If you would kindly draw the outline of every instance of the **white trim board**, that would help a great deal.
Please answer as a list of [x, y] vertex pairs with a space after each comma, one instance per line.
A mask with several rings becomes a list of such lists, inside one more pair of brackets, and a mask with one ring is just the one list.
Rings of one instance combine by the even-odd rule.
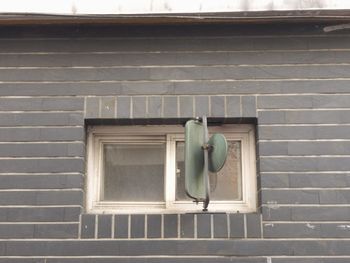
[[192, 0], [190, 1], [182, 0], [101, 0], [97, 1], [93, 0], [54, 0], [50, 1], [44, 0], [2, 0], [0, 7], [0, 13], [29, 13], [44, 14], [67, 15], [116, 15], [139, 14], [175, 14], [198, 13], [203, 13], [244, 12], [271, 11], [280, 11], [323, 10], [343, 10], [350, 9], [350, 1], [344, 0], [291, 0], [287, 1], [283, 0], [211, 0]]

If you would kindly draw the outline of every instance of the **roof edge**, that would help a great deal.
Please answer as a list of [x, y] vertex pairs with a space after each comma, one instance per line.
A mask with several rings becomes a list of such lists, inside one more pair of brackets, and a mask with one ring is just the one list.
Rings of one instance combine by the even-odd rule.
[[232, 12], [210, 13], [196, 13], [184, 14], [180, 13], [156, 14], [138, 14], [116, 15], [112, 14], [98, 15], [57, 15], [53, 14], [19, 13], [0, 13], [0, 25], [35, 25], [46, 24], [50, 25], [71, 24], [156, 24], [195, 24], [218, 23], [243, 24], [256, 23], [270, 23], [283, 22], [287, 23], [308, 22], [350, 22], [350, 10], [305, 10], [303, 11], [269, 11], [247, 12]]

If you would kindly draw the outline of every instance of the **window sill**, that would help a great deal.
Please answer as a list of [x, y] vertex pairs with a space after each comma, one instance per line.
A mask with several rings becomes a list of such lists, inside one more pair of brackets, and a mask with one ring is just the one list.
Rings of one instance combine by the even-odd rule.
[[197, 206], [195, 203], [187, 202], [180, 202], [173, 204], [167, 205], [164, 203], [143, 203], [145, 204], [136, 203], [138, 204], [125, 202], [126, 203], [106, 202], [98, 202], [92, 207], [87, 208], [87, 213], [104, 214], [162, 214], [185, 213], [252, 213], [256, 212], [256, 206], [252, 207], [245, 203], [237, 201], [238, 202], [222, 202], [214, 201], [210, 203], [208, 211], [204, 212], [202, 210], [202, 204], [199, 202]]

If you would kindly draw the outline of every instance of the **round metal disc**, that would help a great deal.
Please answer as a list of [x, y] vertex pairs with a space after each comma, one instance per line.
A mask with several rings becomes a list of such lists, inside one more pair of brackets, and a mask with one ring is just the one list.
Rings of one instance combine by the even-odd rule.
[[228, 149], [228, 145], [225, 137], [221, 134], [216, 134], [212, 135], [208, 142], [208, 144], [212, 146], [212, 148], [209, 152], [209, 171], [215, 173], [221, 170], [225, 163], [227, 155]]

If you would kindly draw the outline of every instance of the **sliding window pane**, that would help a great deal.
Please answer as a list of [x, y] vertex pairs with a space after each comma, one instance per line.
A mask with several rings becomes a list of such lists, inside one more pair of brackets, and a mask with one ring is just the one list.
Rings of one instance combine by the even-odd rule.
[[[210, 196], [211, 200], [221, 201], [225, 201], [242, 200], [242, 178], [241, 155], [241, 141], [228, 141], [228, 154], [226, 162], [222, 170], [217, 173], [209, 173], [210, 185]], [[184, 152], [185, 146], [184, 142], [177, 142], [176, 147], [176, 201], [193, 200], [186, 196], [185, 189], [185, 175]]]
[[164, 201], [164, 168], [165, 144], [105, 144], [103, 148], [104, 157], [103, 161], [104, 173], [104, 192], [102, 200], [107, 201], [133, 202], [152, 201]]

